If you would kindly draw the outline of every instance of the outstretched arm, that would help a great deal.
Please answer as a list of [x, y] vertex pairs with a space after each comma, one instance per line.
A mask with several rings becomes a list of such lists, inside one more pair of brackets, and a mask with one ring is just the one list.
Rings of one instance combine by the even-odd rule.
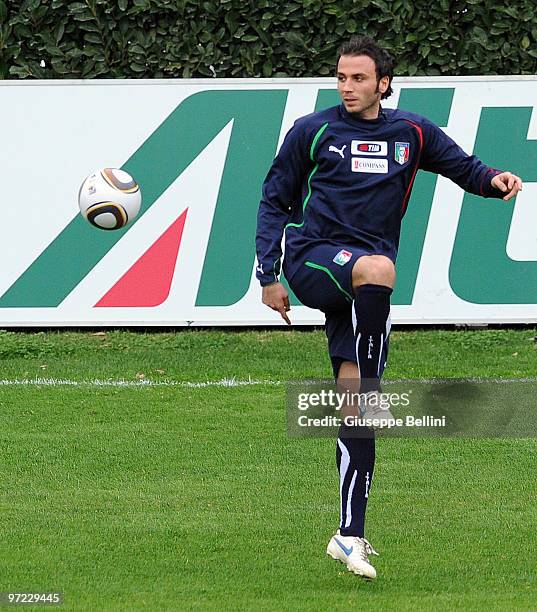
[[522, 186], [522, 182], [520, 178], [510, 172], [505, 172], [489, 167], [474, 155], [469, 155], [437, 126], [425, 119], [422, 124], [424, 139], [424, 147], [420, 167], [425, 170], [440, 174], [452, 180], [467, 192], [485, 197], [502, 198], [506, 201], [515, 196]]

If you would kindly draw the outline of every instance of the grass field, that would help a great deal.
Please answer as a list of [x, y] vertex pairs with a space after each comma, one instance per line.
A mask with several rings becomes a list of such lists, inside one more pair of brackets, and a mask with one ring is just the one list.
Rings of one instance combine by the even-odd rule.
[[[188, 331], [177, 333], [0, 333], [1, 486], [0, 491], [0, 591], [61, 591], [68, 610], [537, 610], [537, 505], [535, 501], [536, 439], [379, 439], [375, 481], [369, 503], [367, 537], [382, 555], [374, 560], [380, 578], [366, 583], [325, 556], [325, 547], [339, 520], [334, 439], [290, 439], [285, 434], [284, 381], [330, 377], [323, 332], [253, 332]], [[536, 329], [513, 330], [393, 332], [387, 378], [534, 377], [537, 371]], [[261, 382], [243, 386], [195, 386], [191, 384], [224, 380]]]

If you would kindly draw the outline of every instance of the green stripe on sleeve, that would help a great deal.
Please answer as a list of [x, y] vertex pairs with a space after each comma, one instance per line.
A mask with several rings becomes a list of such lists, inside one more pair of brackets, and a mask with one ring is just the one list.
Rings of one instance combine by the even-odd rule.
[[312, 142], [312, 144], [310, 150], [310, 157], [311, 161], [315, 161], [314, 156], [315, 148], [319, 139], [328, 126], [330, 124], [326, 123], [321, 126], [321, 127], [317, 132]]
[[[319, 166], [318, 162], [309, 174], [307, 183], [308, 185], [308, 193], [303, 203], [303, 219], [300, 224], [294, 223], [290, 223], [285, 226], [284, 231], [289, 227], [301, 228], [304, 224], [304, 216], [306, 207], [312, 194], [311, 181]], [[319, 139], [328, 126], [329, 124], [325, 122], [317, 132], [312, 142], [310, 149], [310, 157], [311, 161], [315, 161], [314, 156], [316, 146]]]

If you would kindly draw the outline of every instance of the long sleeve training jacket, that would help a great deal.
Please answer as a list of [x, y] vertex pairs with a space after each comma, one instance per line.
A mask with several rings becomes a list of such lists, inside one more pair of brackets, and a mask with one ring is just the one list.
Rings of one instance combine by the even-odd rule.
[[341, 105], [298, 119], [287, 135], [264, 182], [258, 216], [256, 246], [258, 262], [257, 277], [263, 286], [276, 281], [280, 272], [282, 252], [280, 245], [285, 232], [286, 275], [290, 277], [303, 252], [316, 243], [326, 243], [349, 248], [358, 247], [372, 253], [385, 254], [395, 262], [399, 241], [401, 221], [405, 213], [417, 170], [421, 169], [440, 174], [452, 180], [466, 191], [485, 197], [501, 197], [505, 194], [491, 186], [491, 179], [500, 172], [485, 165], [475, 156], [469, 156], [438, 127], [422, 116], [397, 109], [382, 109], [377, 119], [369, 120], [357, 119]]

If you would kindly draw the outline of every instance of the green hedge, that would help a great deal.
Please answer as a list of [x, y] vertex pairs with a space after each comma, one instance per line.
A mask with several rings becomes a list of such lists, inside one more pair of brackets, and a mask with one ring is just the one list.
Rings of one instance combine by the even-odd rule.
[[53, 78], [239, 77], [320, 76], [333, 74], [335, 52], [340, 42], [354, 34], [369, 34], [384, 44], [398, 60], [397, 75], [531, 74], [537, 72], [537, 11], [534, 0], [350, 0], [258, 0], [92, 0], [78, 1], [56, 0], [0, 0], [0, 78]]

